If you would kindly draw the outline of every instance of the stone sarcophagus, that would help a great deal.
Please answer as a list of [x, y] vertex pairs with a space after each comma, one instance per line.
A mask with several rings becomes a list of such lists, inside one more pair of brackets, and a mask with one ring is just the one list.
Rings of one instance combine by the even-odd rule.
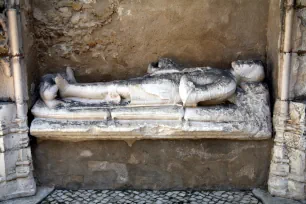
[[72, 69], [67, 68], [66, 73], [54, 75], [47, 75], [43, 77], [40, 87], [41, 99], [32, 107], [32, 112], [35, 117], [30, 130], [32, 135], [44, 139], [69, 140], [85, 140], [94, 139], [134, 141], [141, 139], [190, 139], [211, 138], [249, 140], [258, 140], [271, 138], [271, 120], [269, 102], [269, 93], [267, 87], [262, 82], [264, 75], [264, 70], [262, 64], [256, 61], [237, 61], [232, 63], [232, 68], [227, 70], [207, 67], [184, 68], [167, 59], [161, 59], [157, 62], [149, 64], [148, 74], [144, 76], [127, 80], [121, 80], [109, 82], [84, 84], [76, 82]]

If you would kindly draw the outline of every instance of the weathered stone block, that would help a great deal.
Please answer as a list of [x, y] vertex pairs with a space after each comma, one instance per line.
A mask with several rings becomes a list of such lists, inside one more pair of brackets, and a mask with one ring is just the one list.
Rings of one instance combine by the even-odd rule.
[[114, 171], [116, 174], [116, 181], [119, 183], [125, 183], [129, 180], [128, 175], [126, 164], [118, 163], [110, 163], [107, 161], [89, 161], [88, 163], [88, 167], [89, 171], [95, 172], [100, 171]]
[[[271, 140], [259, 141], [201, 140], [145, 140], [135, 142], [131, 147], [122, 141], [97, 141], [67, 142], [47, 140], [38, 141], [34, 149], [34, 159], [36, 170], [37, 180], [43, 185], [53, 184], [57, 187], [62, 188], [77, 188], [116, 189], [120, 188], [143, 189], [184, 189], [188, 188], [209, 189], [227, 189], [232, 188], [245, 189], [264, 186], [267, 180], [270, 157]], [[84, 155], [84, 151], [90, 150], [91, 154]], [[69, 168], [63, 168], [64, 165]]]
[[[0, 154], [1, 169], [0, 174], [4, 179], [4, 181], [9, 180], [13, 180], [18, 178], [20, 173], [24, 177], [26, 177], [30, 175], [32, 168], [31, 160], [29, 160], [30, 156], [30, 150], [31, 149], [28, 148], [24, 149], [20, 149], [9, 151], [4, 152]], [[19, 166], [23, 166], [27, 168], [23, 169], [19, 169], [22, 171], [18, 171], [17, 167]]]
[[35, 194], [36, 190], [36, 185], [33, 177], [25, 177], [17, 180], [11, 180], [7, 182], [4, 182], [0, 183], [0, 195], [1, 193], [0, 201], [18, 197], [26, 196], [30, 196]]
[[70, 119], [76, 119], [91, 120], [95, 119], [100, 120], [105, 120], [109, 118], [110, 116], [110, 112], [107, 108], [103, 107], [95, 107], [95, 108], [76, 105], [73, 103], [71, 104], [67, 103], [65, 107], [61, 106], [58, 107], [54, 109], [51, 109], [45, 106], [45, 104], [40, 100], [38, 100], [35, 104], [31, 111], [34, 115], [37, 115], [38, 117], [49, 118]]
[[[12, 124], [14, 121], [16, 113], [16, 107], [14, 103], [10, 102], [0, 102], [0, 136], [2, 136], [9, 133], [11, 127], [14, 127], [14, 125]], [[1, 146], [1, 142], [0, 144]]]
[[273, 161], [271, 162], [270, 171], [274, 172], [272, 173], [278, 176], [287, 176], [289, 173], [289, 164], [277, 162], [277, 163]]
[[36, 190], [36, 185], [32, 173], [33, 168], [32, 165], [32, 161], [30, 160], [31, 156], [30, 148], [21, 149], [8, 151], [0, 154], [0, 200], [3, 200], [21, 196], [33, 195]]
[[25, 133], [12, 133], [2, 136], [0, 136], [0, 153], [3, 152], [11, 150], [13, 150], [27, 147], [29, 143], [29, 139], [27, 134]]
[[297, 0], [296, 3], [298, 6], [306, 6], [306, 0]]
[[305, 42], [306, 38], [306, 9], [297, 9], [299, 10], [294, 10], [296, 11], [294, 16], [293, 27], [293, 40], [292, 38], [293, 44], [293, 50], [295, 51], [299, 51], [306, 50], [306, 46]]
[[3, 100], [14, 100], [14, 92], [13, 77], [10, 77], [6, 76], [2, 70], [1, 68], [0, 77], [1, 84], [5, 84], [5, 86], [0, 86], [0, 99]]
[[182, 120], [184, 117], [184, 108], [181, 106], [166, 106], [164, 107], [121, 107], [111, 109], [111, 115], [112, 119], [123, 120], [133, 120], [137, 119], [152, 120], [158, 119], [156, 120]]
[[65, 187], [66, 185], [68, 189], [76, 190], [80, 188], [81, 187], [83, 182], [84, 182], [84, 176], [82, 175], [73, 175], [65, 177], [63, 179], [63, 184]]
[[268, 186], [269, 192], [273, 195], [283, 197], [287, 195], [288, 183], [288, 179], [285, 177], [283, 177], [271, 174], [271, 171], [269, 177]]
[[289, 192], [288, 197], [291, 198], [302, 200], [304, 200], [306, 198], [305, 189], [305, 184], [304, 182], [300, 182], [292, 180], [288, 180], [288, 190]]
[[273, 148], [273, 156], [274, 154], [273, 159], [276, 161], [287, 161], [289, 162], [288, 158], [287, 151], [286, 147], [283, 145], [275, 145]]
[[[268, 184], [270, 193], [273, 195], [297, 199], [305, 199], [305, 181], [306, 177], [305, 170], [306, 166], [305, 143], [305, 118], [306, 106], [305, 102], [294, 102], [286, 102], [289, 115], [285, 117], [277, 115], [284, 123], [274, 123], [277, 135], [283, 136], [283, 138], [279, 139], [275, 142], [270, 171], [269, 181]], [[278, 108], [281, 106], [276, 106], [274, 107]], [[275, 111], [278, 112], [277, 108]]]
[[305, 151], [303, 151], [295, 149], [290, 149], [288, 155], [290, 159], [290, 173], [289, 177], [295, 181], [304, 183], [306, 179], [305, 171], [306, 163], [305, 161], [306, 159]]
[[292, 63], [290, 82], [290, 98], [300, 98], [306, 95], [306, 68], [305, 70], [306, 64], [306, 56], [302, 55], [294, 54], [292, 54], [292, 60], [291, 65]]

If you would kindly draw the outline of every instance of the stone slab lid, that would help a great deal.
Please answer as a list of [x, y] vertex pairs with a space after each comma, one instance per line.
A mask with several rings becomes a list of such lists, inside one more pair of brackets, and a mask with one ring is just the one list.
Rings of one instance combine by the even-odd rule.
[[111, 115], [112, 119], [127, 120], [140, 120], [138, 119], [147, 120], [182, 120], [184, 116], [184, 109], [182, 106], [176, 105], [172, 105], [174, 106], [165, 106], [137, 107], [120, 107], [111, 109]]
[[271, 132], [261, 128], [254, 123], [249, 121], [241, 122], [231, 122], [233, 123], [222, 122], [218, 123], [212, 122], [163, 120], [102, 120], [98, 121], [88, 120], [79, 120], [51, 119], [37, 118], [32, 121], [30, 132], [34, 136], [41, 139], [64, 140], [74, 141], [95, 140], [132, 140], [155, 139], [222, 139], [245, 140], [263, 140], [271, 138]]
[[31, 111], [34, 116], [38, 118], [68, 119], [77, 120], [105, 120], [111, 118], [111, 119], [134, 120], [181, 120], [184, 116], [184, 107], [177, 105], [169, 106], [160, 106], [156, 107], [148, 106], [147, 107], [141, 106], [116, 106], [112, 105], [112, 106], [101, 104], [86, 104], [78, 102], [65, 101], [60, 105], [52, 109], [47, 107], [42, 100], [38, 100], [33, 107]]
[[92, 106], [85, 105], [80, 103], [75, 103], [67, 102], [63, 101], [63, 103], [55, 108], [51, 109], [46, 106], [43, 101], [39, 100], [38, 100], [31, 110], [32, 113], [35, 117], [44, 118], [69, 119], [75, 119], [75, 120], [79, 119], [84, 120], [88, 119], [97, 120], [102, 119], [100, 120], [105, 120], [110, 117], [110, 112], [108, 108], [101, 106], [96, 105]]

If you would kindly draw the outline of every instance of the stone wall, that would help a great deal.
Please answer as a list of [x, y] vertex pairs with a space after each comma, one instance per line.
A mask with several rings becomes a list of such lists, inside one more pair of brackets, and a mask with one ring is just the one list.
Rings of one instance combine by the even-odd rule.
[[35, 173], [39, 184], [53, 184], [57, 187], [72, 189], [82, 188], [97, 189], [116, 189], [120, 188], [139, 189], [186, 189], [190, 188], [195, 189], [246, 189], [265, 186], [268, 174], [268, 168], [270, 161], [271, 141], [240, 141], [218, 140], [196, 140], [156, 141], [148, 140], [135, 142], [130, 148], [124, 141], [109, 141], [65, 142], [45, 140], [46, 141], [38, 141], [34, 148]]
[[37, 68], [33, 68], [31, 73], [41, 75], [51, 72], [57, 72], [65, 66], [71, 66], [76, 67], [76, 74], [83, 82], [122, 79], [143, 75], [146, 71], [148, 63], [154, 61], [160, 57], [171, 57], [188, 66], [205, 66], [228, 67], [231, 61], [238, 59], [260, 59], [265, 61], [266, 51], [266, 30], [268, 19], [269, 0], [245, 0], [241, 1], [231, 0], [195, 0], [191, 2], [187, 0], [178, 1], [168, 0], [141, 1], [137, 0], [79, 0], [75, 1], [69, 0], [32, 0], [31, 18], [35, 40], [33, 42], [37, 51]]

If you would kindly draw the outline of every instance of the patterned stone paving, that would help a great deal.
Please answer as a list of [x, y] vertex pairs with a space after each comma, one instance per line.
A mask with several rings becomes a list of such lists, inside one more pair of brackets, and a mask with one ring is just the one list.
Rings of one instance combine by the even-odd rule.
[[94, 204], [98, 203], [105, 204], [113, 204], [118, 203], [123, 204], [130, 204], [134, 203], [141, 204], [206, 204], [263, 204], [258, 200], [257, 200], [251, 192], [245, 192], [247, 191], [239, 192], [217, 191], [137, 191], [129, 190], [121, 191], [99, 190], [80, 190], [76, 191], [68, 190], [55, 190], [40, 203], [43, 204]]

